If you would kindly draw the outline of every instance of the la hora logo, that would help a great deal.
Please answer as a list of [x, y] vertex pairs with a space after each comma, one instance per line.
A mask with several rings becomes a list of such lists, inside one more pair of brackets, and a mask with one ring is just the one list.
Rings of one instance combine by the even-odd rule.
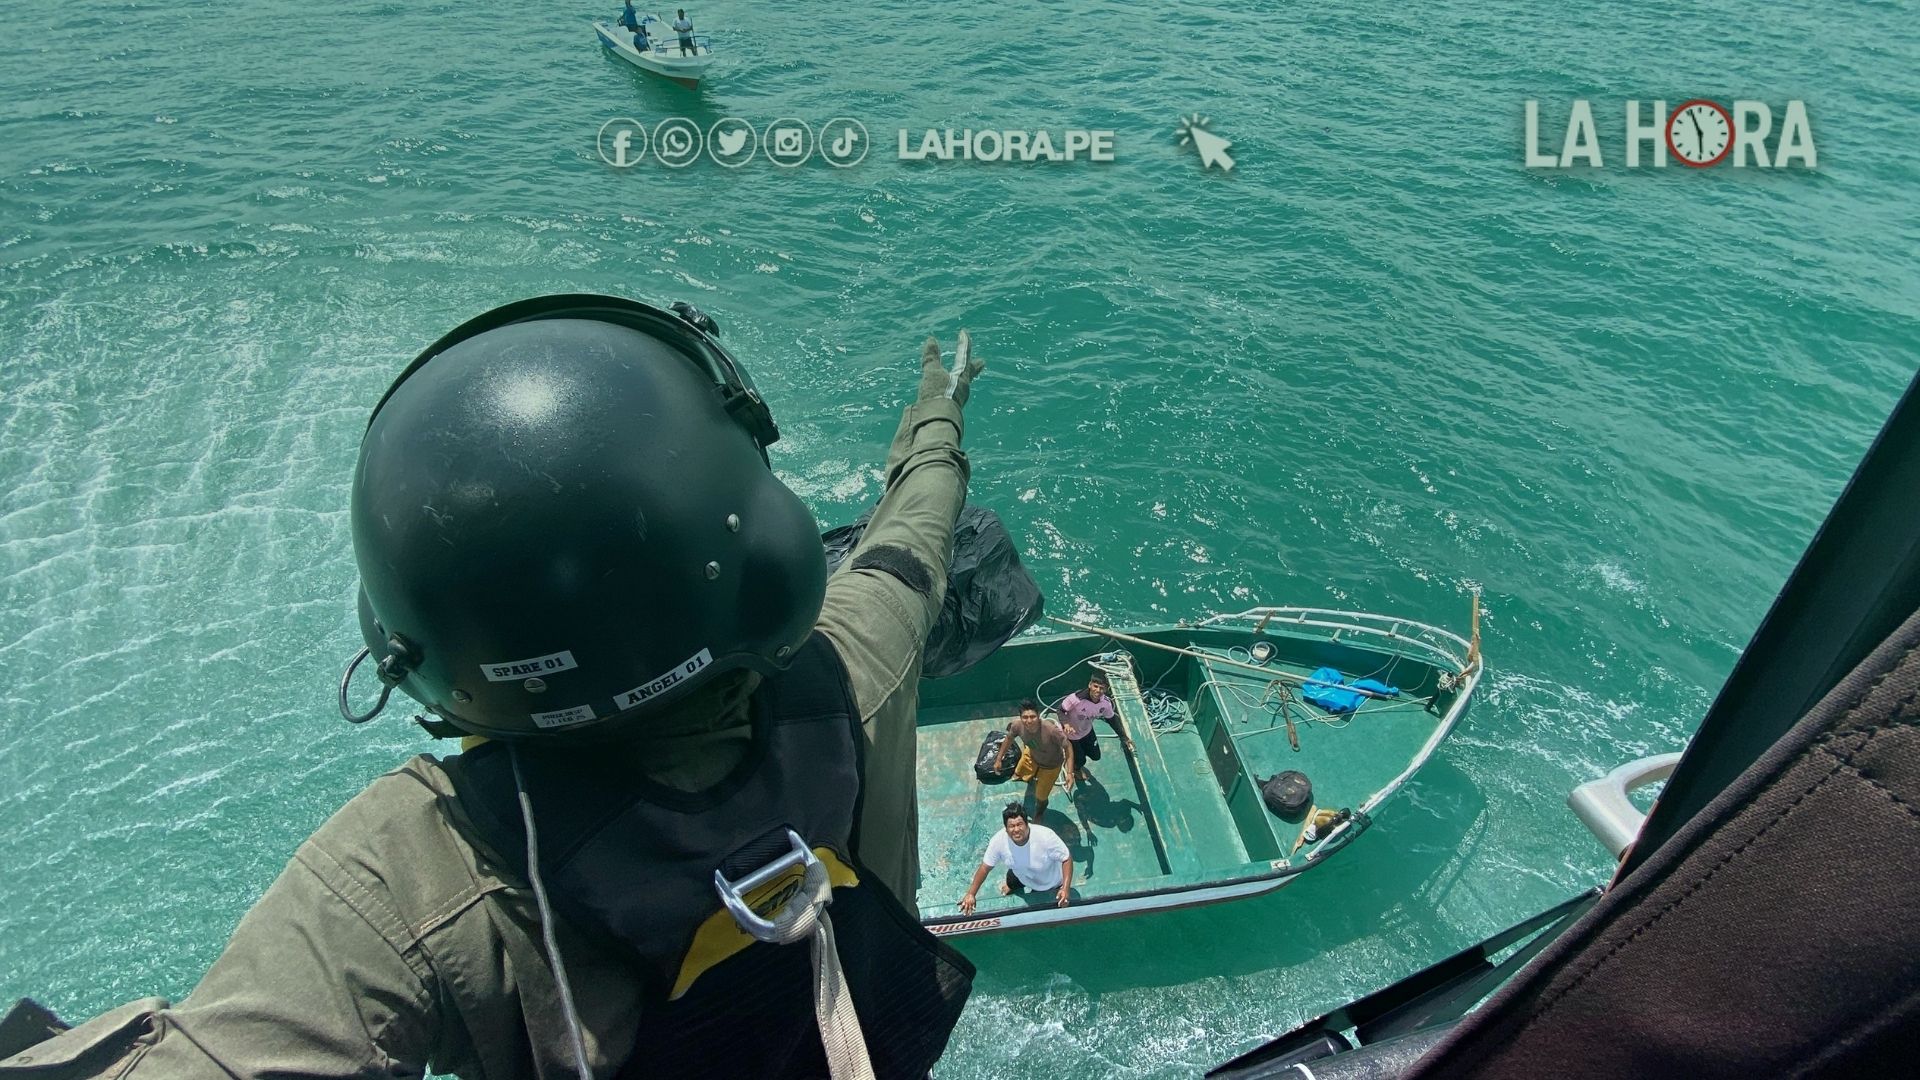
[[[1804, 102], [1788, 100], [1776, 135], [1772, 109], [1763, 101], [1734, 100], [1729, 108], [1713, 100], [1696, 97], [1669, 110], [1665, 101], [1652, 101], [1650, 111], [1638, 100], [1625, 101], [1624, 163], [1627, 168], [1643, 168], [1642, 153], [1651, 149], [1649, 167], [1666, 168], [1670, 157], [1684, 166], [1703, 169], [1730, 163], [1732, 167], [1783, 168], [1796, 165], [1808, 169], [1817, 167], [1817, 150]], [[1575, 99], [1570, 105], [1559, 153], [1543, 152], [1540, 146], [1541, 113], [1538, 100], [1525, 101], [1525, 162], [1527, 168], [1605, 167], [1607, 157], [1589, 100]]]

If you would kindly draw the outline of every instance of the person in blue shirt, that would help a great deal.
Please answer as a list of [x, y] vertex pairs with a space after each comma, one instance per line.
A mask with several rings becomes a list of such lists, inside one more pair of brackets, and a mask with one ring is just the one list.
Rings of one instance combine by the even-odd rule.
[[633, 43], [635, 50], [643, 54], [651, 50], [652, 44], [649, 38], [644, 23], [634, 26]]
[[625, 0], [624, 9], [616, 24], [621, 27], [637, 31], [641, 30], [641, 25], [636, 11], [631, 0]]

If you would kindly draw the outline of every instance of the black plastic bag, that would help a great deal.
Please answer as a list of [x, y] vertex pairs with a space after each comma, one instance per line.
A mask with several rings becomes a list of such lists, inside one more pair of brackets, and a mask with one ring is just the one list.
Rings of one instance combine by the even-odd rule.
[[[1016, 545], [997, 515], [989, 509], [969, 504], [963, 507], [954, 526], [954, 546], [943, 607], [923, 650], [922, 678], [940, 678], [960, 674], [979, 662], [1016, 634], [1033, 624], [1044, 611], [1044, 596], [1020, 562]], [[871, 517], [871, 509], [853, 524], [833, 529], [822, 536], [830, 572], [852, 553], [860, 540]]]
[[[974, 769], [977, 779], [983, 784], [992, 785], [1004, 783], [1011, 779], [1021, 756], [1022, 750], [1019, 740], [1004, 729], [997, 729], [986, 736], [977, 754]], [[1003, 757], [1002, 746], [1010, 742]], [[1000, 767], [994, 768], [995, 760], [1000, 759]]]

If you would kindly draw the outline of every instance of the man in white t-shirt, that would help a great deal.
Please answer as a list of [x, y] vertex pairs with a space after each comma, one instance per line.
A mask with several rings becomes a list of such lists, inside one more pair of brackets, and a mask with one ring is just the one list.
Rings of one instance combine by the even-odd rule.
[[1054, 831], [1044, 826], [1030, 823], [1021, 802], [1015, 800], [1003, 810], [1004, 829], [993, 837], [966, 893], [958, 905], [963, 914], [971, 914], [975, 909], [977, 893], [993, 867], [1007, 866], [1007, 874], [999, 890], [1001, 895], [1023, 893], [1029, 889], [1040, 892], [1055, 891], [1058, 906], [1068, 906], [1072, 880], [1072, 861], [1069, 849]]
[[680, 55], [684, 56], [692, 53], [697, 54], [697, 48], [693, 34], [694, 27], [692, 21], [687, 17], [684, 9], [678, 9], [676, 18], [672, 24], [672, 29], [677, 32]]

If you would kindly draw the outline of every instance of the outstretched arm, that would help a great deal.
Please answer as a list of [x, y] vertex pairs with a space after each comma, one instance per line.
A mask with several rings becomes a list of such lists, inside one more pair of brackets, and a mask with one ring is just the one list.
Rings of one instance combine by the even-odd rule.
[[923, 349], [920, 388], [897, 428], [885, 465], [885, 490], [860, 543], [829, 581], [818, 625], [845, 663], [868, 743], [859, 856], [908, 907], [913, 907], [918, 873], [914, 727], [922, 650], [944, 600], [954, 524], [964, 501], [969, 465], [960, 447], [963, 431], [962, 412], [982, 363], [972, 357], [969, 337], [962, 331], [951, 371], [943, 363], [938, 343], [929, 338]]

